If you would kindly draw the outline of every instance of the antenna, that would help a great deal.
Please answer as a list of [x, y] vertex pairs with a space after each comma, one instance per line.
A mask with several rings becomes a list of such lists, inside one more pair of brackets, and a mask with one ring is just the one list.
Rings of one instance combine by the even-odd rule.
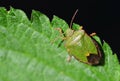
[[78, 11], [78, 8], [73, 15], [73, 16], [70, 23], [70, 28], [72, 28], [73, 21]]

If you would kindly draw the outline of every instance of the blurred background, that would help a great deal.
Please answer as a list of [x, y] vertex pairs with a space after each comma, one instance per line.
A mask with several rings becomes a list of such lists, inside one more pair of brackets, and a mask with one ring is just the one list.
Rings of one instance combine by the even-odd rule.
[[75, 20], [74, 18], [74, 22], [83, 26], [84, 26], [85, 31], [89, 34], [93, 33], [91, 32], [96, 32], [99, 37], [103, 40], [107, 42], [111, 47], [114, 53], [117, 53], [119, 60], [120, 58], [120, 39], [119, 40], [120, 36], [120, 4], [119, 0], [28, 0], [0, 0], [0, 7], [6, 7], [9, 11], [10, 6], [14, 7], [12, 8], [22, 9], [27, 15], [30, 19], [30, 15], [32, 11], [32, 9], [37, 10], [45, 14], [51, 19], [52, 19], [53, 15], [55, 15], [63, 19], [69, 24], [74, 13], [76, 9], [79, 9], [79, 11], [77, 14]]

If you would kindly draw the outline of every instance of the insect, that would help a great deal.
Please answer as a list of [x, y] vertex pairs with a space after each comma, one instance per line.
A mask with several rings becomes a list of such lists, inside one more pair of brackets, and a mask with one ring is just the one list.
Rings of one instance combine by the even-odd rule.
[[[84, 31], [82, 25], [81, 28], [80, 26], [78, 30], [74, 30], [71, 28], [73, 20], [75, 16], [78, 11], [77, 9], [76, 11], [72, 18], [70, 25], [70, 27], [66, 30], [65, 35], [63, 39], [65, 44], [64, 44], [66, 49], [67, 49], [68, 54], [69, 52], [69, 59], [67, 60], [70, 60], [71, 56], [74, 56], [77, 60], [87, 64], [94, 65], [96, 65], [100, 63], [100, 61], [101, 57], [102, 57], [100, 48], [98, 44], [92, 37], [94, 34], [93, 32], [90, 36]], [[63, 31], [60, 29], [59, 27], [59, 31]]]

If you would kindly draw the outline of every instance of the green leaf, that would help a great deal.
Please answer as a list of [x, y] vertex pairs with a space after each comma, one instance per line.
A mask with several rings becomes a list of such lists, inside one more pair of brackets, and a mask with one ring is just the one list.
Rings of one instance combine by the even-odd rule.
[[[53, 33], [51, 37], [51, 41], [53, 44], [53, 41], [55, 45], [56, 43], [57, 47], [60, 43], [61, 45], [62, 37], [64, 37], [62, 33], [64, 32], [65, 32], [68, 27], [69, 27], [67, 23], [62, 19], [54, 15], [52, 21], [51, 20], [52, 29], [52, 33]], [[63, 31], [63, 32], [59, 32], [59, 30], [57, 30], [57, 28], [61, 28], [62, 30], [60, 31]], [[65, 34], [66, 33], [64, 33], [64, 34]], [[62, 35], [62, 36], [61, 37], [61, 35]]]
[[72, 29], [75, 30], [79, 30], [80, 29], [80, 25], [79, 25], [75, 23], [73, 23]]
[[[120, 81], [120, 67], [116, 54], [113, 54], [113, 53], [109, 45], [105, 42], [104, 41], [102, 47], [104, 54], [105, 59], [105, 63], [104, 65], [96, 66], [91, 66], [77, 61], [76, 59], [72, 58], [71, 62], [67, 62], [66, 58], [68, 57], [68, 54], [65, 48], [61, 47], [57, 47], [60, 41], [60, 35], [58, 31], [54, 29], [58, 27], [59, 27], [63, 29], [64, 31], [69, 27], [65, 21], [55, 16], [53, 18], [51, 22], [50, 22], [48, 17], [40, 12], [38, 11], [33, 10], [31, 16], [32, 16], [31, 20], [28, 19], [25, 13], [21, 10], [12, 8], [8, 11], [6, 11], [6, 9], [2, 7], [1, 9], [0, 7], [0, 81], [89, 81]], [[53, 40], [57, 37], [58, 37], [57, 41], [59, 41], [58, 43], [51, 43], [51, 40]]]
[[62, 19], [54, 15], [51, 23], [53, 28], [63, 28], [61, 29], [65, 32], [68, 27], [69, 27], [67, 23]]
[[[31, 26], [34, 30], [39, 32], [42, 33], [48, 37], [51, 37], [52, 31], [50, 22], [49, 18], [45, 15], [38, 11], [33, 10], [32, 12], [31, 19], [32, 26]], [[49, 30], [46, 30], [47, 29]]]

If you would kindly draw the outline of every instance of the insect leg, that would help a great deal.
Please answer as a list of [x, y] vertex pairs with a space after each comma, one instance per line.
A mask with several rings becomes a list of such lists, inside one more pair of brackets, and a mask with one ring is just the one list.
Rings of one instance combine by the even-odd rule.
[[[64, 40], [64, 38], [65, 37], [63, 33], [63, 30], [61, 28], [54, 28], [56, 30], [59, 31], [59, 32], [61, 36], [56, 37], [51, 43], [54, 43], [58, 39], [61, 38], [62, 40]], [[63, 36], [64, 36], [64, 37]]]
[[62, 39], [58, 45], [58, 47], [60, 47], [62, 43], [63, 43], [66, 38], [65, 34], [61, 28], [53, 28], [56, 30], [60, 33], [60, 36], [56, 37], [51, 43], [53, 44], [57, 39], [61, 38]]
[[[61, 28], [54, 28], [59, 31], [60, 35], [65, 37], [65, 34]], [[64, 41], [64, 38], [63, 39]]]
[[94, 33], [91, 33], [90, 36], [95, 36], [96, 35], [95, 31]]
[[70, 54], [67, 58], [67, 61], [70, 62], [72, 57]]

